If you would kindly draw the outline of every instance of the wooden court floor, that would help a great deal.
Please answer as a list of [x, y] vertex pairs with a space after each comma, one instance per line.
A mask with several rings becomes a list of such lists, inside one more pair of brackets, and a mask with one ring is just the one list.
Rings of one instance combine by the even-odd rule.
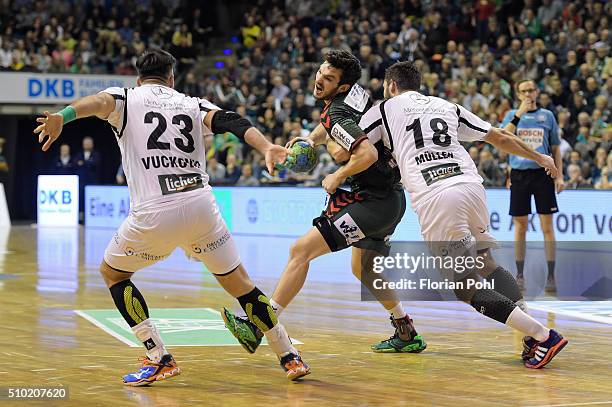
[[[404, 303], [429, 346], [422, 354], [374, 354], [368, 350], [371, 344], [392, 334], [386, 315], [377, 304], [361, 302], [357, 285], [310, 283], [281, 317], [292, 336], [305, 343], [299, 346], [313, 373], [300, 383], [288, 383], [267, 346], [262, 346], [255, 355], [249, 355], [238, 346], [180, 347], [170, 349], [183, 370], [182, 376], [145, 388], [126, 388], [121, 383], [121, 375], [135, 370], [142, 349], [131, 348], [74, 313], [76, 309], [113, 309], [112, 300], [94, 266], [85, 261], [83, 229], [77, 233], [78, 256], [74, 254], [71, 246], [56, 242], [53, 251], [40, 249], [39, 231], [26, 225], [0, 231], [0, 386], [65, 386], [69, 388], [70, 399], [54, 401], [0, 401], [1, 406], [276, 406], [585, 406], [612, 405], [612, 326], [554, 314], [534, 312], [535, 316], [560, 330], [571, 342], [547, 368], [536, 371], [525, 369], [519, 359], [521, 336], [457, 303], [427, 302]], [[134, 280], [145, 296], [150, 308], [193, 308], [231, 306], [238, 308], [237, 302], [220, 290], [213, 279], [196, 270], [171, 270], [162, 263], [136, 276]], [[254, 278], [265, 292], [272, 292], [275, 280]], [[348, 269], [329, 272], [349, 273]]]

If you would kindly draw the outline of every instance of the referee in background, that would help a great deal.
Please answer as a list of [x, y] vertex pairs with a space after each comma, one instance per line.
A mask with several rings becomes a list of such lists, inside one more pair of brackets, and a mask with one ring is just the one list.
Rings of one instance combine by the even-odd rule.
[[510, 214], [513, 218], [515, 233], [515, 258], [518, 272], [517, 281], [522, 288], [524, 284], [523, 272], [526, 248], [526, 234], [528, 226], [528, 216], [531, 212], [531, 196], [535, 196], [536, 210], [539, 215], [541, 227], [544, 236], [548, 275], [546, 289], [550, 291], [556, 291], [555, 279], [554, 275], [556, 251], [555, 237], [553, 225], [553, 214], [558, 212], [556, 193], [560, 193], [563, 189], [562, 160], [559, 143], [558, 125], [553, 113], [549, 110], [538, 107], [536, 101], [539, 93], [535, 82], [531, 80], [522, 80], [517, 83], [516, 91], [520, 104], [519, 108], [511, 110], [507, 113], [502, 123], [503, 128], [517, 135], [538, 152], [552, 156], [559, 171], [558, 177], [554, 180], [547, 175], [545, 171], [533, 161], [513, 155], [509, 155], [511, 197], [510, 204]]

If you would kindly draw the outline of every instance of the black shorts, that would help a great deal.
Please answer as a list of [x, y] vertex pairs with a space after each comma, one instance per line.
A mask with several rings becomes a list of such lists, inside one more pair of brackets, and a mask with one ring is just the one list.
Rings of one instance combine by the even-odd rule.
[[335, 193], [329, 196], [327, 205], [320, 217], [313, 220], [313, 226], [317, 227], [329, 246], [331, 251], [340, 251], [350, 246], [374, 250], [384, 256], [389, 254], [390, 246], [389, 239], [402, 218], [406, 209], [406, 201], [404, 191], [398, 186], [384, 198], [373, 196], [366, 192], [350, 192], [339, 188]]
[[531, 214], [531, 195], [535, 197], [536, 208], [537, 214], [552, 214], [558, 212], [554, 180], [548, 175], [544, 169], [534, 169], [520, 170], [512, 169], [511, 174], [511, 192], [510, 209], [509, 214], [512, 216], [523, 216]]

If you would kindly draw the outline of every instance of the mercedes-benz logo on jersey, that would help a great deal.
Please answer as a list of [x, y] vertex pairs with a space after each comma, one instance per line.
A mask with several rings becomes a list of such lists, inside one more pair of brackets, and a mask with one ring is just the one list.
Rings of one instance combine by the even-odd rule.
[[159, 87], [154, 87], [151, 91], [154, 95], [162, 99], [167, 99], [172, 97], [172, 92], [164, 87], [158, 86]]
[[250, 223], [254, 223], [257, 221], [258, 217], [258, 210], [257, 201], [254, 199], [250, 199], [247, 204], [247, 208], [246, 209], [247, 213], [247, 217]]
[[422, 104], [422, 105], [427, 104], [430, 102], [430, 98], [426, 96], [422, 95], [418, 93], [410, 93], [409, 96], [415, 103]]

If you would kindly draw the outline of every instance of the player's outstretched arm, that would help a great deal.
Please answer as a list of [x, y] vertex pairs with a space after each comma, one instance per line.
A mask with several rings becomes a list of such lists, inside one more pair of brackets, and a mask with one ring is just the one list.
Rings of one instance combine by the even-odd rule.
[[92, 116], [96, 116], [104, 119], [108, 117], [115, 108], [115, 101], [112, 95], [103, 92], [97, 94], [84, 97], [78, 100], [56, 113], [44, 112], [44, 117], [40, 117], [35, 120], [40, 124], [34, 130], [34, 134], [38, 134], [39, 138], [39, 143], [43, 143], [46, 137], [48, 137], [42, 148], [43, 151], [47, 151], [54, 141], [58, 139], [65, 124], [76, 119]]
[[531, 148], [523, 141], [508, 131], [504, 129], [492, 127], [483, 140], [491, 144], [498, 149], [508, 153], [520, 156], [534, 161], [544, 168], [549, 175], [554, 178], [558, 176], [558, 170], [552, 157], [539, 153]]
[[250, 145], [265, 156], [266, 164], [268, 171], [272, 173], [275, 165], [284, 163], [288, 155], [288, 150], [282, 146], [276, 145], [267, 140], [264, 135], [247, 120], [236, 113], [231, 111], [221, 110], [210, 110], [204, 118], [204, 124], [215, 133], [231, 132], [239, 138]]
[[326, 176], [322, 183], [322, 185], [328, 193], [334, 193], [339, 186], [350, 176], [363, 172], [376, 162], [378, 158], [378, 153], [375, 147], [366, 139], [358, 144], [353, 150], [348, 162], [333, 173]]

